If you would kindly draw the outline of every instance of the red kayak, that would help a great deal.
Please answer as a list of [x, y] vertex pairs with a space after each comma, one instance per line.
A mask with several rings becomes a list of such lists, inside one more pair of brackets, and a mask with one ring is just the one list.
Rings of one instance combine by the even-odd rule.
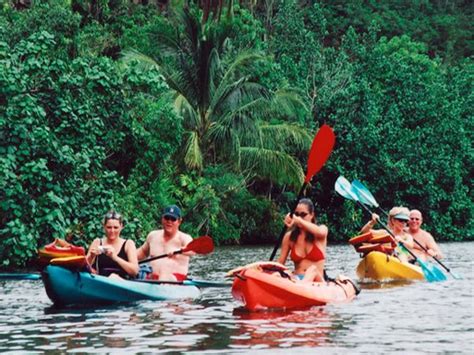
[[302, 308], [314, 306], [321, 306], [330, 303], [340, 303], [352, 301], [358, 291], [350, 279], [321, 282], [304, 283], [300, 280], [296, 280], [286, 272], [286, 267], [278, 263], [266, 262], [261, 262], [248, 265], [231, 271], [229, 274], [234, 276], [234, 281], [232, 287], [232, 294], [235, 299], [241, 301], [247, 309], [251, 310], [281, 308], [289, 309], [292, 308]]
[[57, 258], [61, 258], [79, 256], [85, 256], [85, 249], [82, 247], [75, 246], [71, 244], [66, 241], [56, 238], [53, 242], [38, 250], [39, 259], [38, 259], [40, 266], [45, 266], [49, 264], [52, 259]]

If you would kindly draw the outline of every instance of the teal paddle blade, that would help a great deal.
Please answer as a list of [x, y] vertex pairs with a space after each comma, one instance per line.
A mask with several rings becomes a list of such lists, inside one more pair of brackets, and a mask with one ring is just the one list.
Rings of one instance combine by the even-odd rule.
[[427, 262], [426, 264], [427, 266], [430, 270], [431, 274], [435, 276], [437, 282], [438, 281], [442, 281], [447, 280], [447, 276], [443, 273], [441, 269], [434, 264], [432, 263]]
[[352, 185], [353, 190], [356, 194], [361, 202], [367, 205], [373, 206], [374, 207], [378, 209], [379, 205], [370, 191], [358, 180], [353, 180]]
[[[429, 263], [423, 262], [420, 258], [416, 258], [416, 262], [420, 267], [421, 268], [425, 278], [428, 282], [442, 281], [443, 279], [439, 279], [440, 276], [436, 274], [428, 264]], [[407, 253], [415, 257], [415, 255], [409, 251], [409, 250], [403, 243], [399, 242], [398, 241], [398, 245], [403, 253]], [[444, 280], [445, 278], [444, 274], [443, 273]]]
[[428, 282], [431, 282], [442, 281], [446, 280], [446, 276], [437, 268], [432, 264], [431, 264], [424, 262], [418, 258], [417, 262], [420, 266], [421, 267], [425, 277]]
[[345, 177], [341, 176], [339, 176], [335, 183], [335, 190], [338, 194], [347, 199], [349, 199], [357, 202], [359, 201], [357, 195], [354, 191], [351, 184]]

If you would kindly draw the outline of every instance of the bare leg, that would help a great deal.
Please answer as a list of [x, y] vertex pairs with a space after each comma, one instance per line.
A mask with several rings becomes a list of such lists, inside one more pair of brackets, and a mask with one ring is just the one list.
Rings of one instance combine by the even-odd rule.
[[324, 279], [322, 273], [320, 272], [319, 271], [317, 267], [313, 265], [311, 265], [306, 271], [303, 279], [302, 282], [307, 283], [316, 282], [320, 282], [324, 281]]

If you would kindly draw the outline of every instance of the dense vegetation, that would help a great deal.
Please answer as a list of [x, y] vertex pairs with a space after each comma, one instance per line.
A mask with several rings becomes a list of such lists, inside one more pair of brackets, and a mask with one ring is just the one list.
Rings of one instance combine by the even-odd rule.
[[386, 209], [398, 204], [422, 210], [427, 228], [440, 240], [473, 240], [472, 155], [473, 118], [472, 7], [468, 1], [356, 1], [306, 1], [224, 2], [202, 1], [168, 2], [112, 0], [89, 1], [65, 0], [36, 2], [12, 1], [4, 3], [0, 15], [0, 266], [4, 268], [22, 266], [35, 257], [37, 248], [57, 237], [67, 237], [76, 244], [85, 245], [101, 234], [100, 217], [112, 207], [126, 215], [125, 235], [140, 243], [157, 224], [162, 206], [172, 202], [182, 206], [185, 214], [184, 230], [194, 235], [210, 234], [219, 243], [263, 243], [273, 241], [282, 226], [282, 218], [295, 198], [303, 179], [307, 154], [313, 135], [324, 122], [333, 127], [338, 139], [333, 153], [306, 193], [316, 202], [319, 220], [330, 225], [330, 242], [345, 241], [364, 223], [363, 211], [333, 192], [335, 179], [340, 175], [363, 181]]

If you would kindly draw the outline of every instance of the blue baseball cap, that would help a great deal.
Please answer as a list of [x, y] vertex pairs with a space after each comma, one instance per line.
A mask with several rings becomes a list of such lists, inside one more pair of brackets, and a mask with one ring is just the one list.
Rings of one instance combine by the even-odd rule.
[[170, 205], [166, 207], [165, 207], [162, 214], [162, 217], [168, 216], [173, 217], [177, 219], [180, 219], [181, 217], [181, 211], [179, 207], [175, 205]]

